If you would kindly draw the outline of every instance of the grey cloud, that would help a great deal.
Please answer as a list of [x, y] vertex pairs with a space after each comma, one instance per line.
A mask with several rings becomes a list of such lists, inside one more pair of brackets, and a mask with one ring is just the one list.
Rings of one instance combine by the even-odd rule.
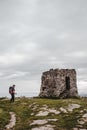
[[[87, 72], [86, 74], [87, 66], [87, 42], [87, 36], [86, 38], [87, 30], [87, 15], [86, 17], [87, 11], [87, 1], [85, 0], [31, 0], [33, 1], [25, 0], [27, 1], [21, 0], [13, 0], [15, 1], [7, 0], [3, 0], [5, 1], [0, 1], [0, 79], [2, 86], [5, 85], [1, 80], [7, 79], [6, 80], [7, 85], [10, 81], [10, 78], [12, 82], [13, 81], [17, 82], [20, 87], [21, 85], [22, 79], [25, 84], [25, 81], [31, 83], [34, 79], [36, 83], [38, 80], [39, 82], [42, 72], [50, 69], [51, 68], [74, 68], [77, 70], [79, 83], [86, 80]], [[28, 89], [28, 85], [27, 83], [27, 87]], [[38, 87], [40, 87], [39, 85], [38, 83]]]

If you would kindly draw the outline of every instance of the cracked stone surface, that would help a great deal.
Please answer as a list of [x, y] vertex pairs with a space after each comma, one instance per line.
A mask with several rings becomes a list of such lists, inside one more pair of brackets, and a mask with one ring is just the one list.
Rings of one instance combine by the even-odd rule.
[[59, 108], [61, 112], [66, 113], [68, 113], [66, 109], [62, 107], [60, 108]]
[[87, 113], [82, 116], [83, 118], [87, 118]]
[[57, 121], [59, 119], [46, 119], [49, 121]]
[[78, 108], [80, 108], [80, 105], [78, 104], [69, 104], [67, 108], [66, 109], [62, 107], [59, 109], [60, 111], [56, 110], [54, 109], [47, 109], [47, 105], [46, 107], [42, 107], [41, 110], [42, 111], [38, 111], [40, 112], [35, 116], [47, 116], [49, 113], [60, 114], [60, 112], [61, 110], [61, 112], [68, 113], [67, 110], [71, 112], [75, 109]]
[[41, 111], [35, 116], [46, 116], [50, 113], [48, 111]]
[[73, 130], [78, 130], [78, 128], [73, 128]]
[[46, 105], [42, 105], [44, 106], [39, 109], [41, 110], [48, 110], [48, 106]]
[[78, 108], [80, 108], [80, 105], [78, 104], [69, 104], [67, 110], [71, 112], [75, 109]]
[[87, 123], [87, 113], [83, 115], [82, 118], [81, 117], [78, 121], [77, 119], [78, 124], [82, 125], [86, 123]]
[[16, 122], [16, 116], [14, 112], [10, 112], [8, 113], [12, 116], [11, 117], [9, 124], [8, 123], [5, 127], [6, 129], [10, 129], [14, 127]]
[[36, 128], [31, 129], [33, 130], [54, 130], [54, 126], [50, 125], [46, 125], [44, 126], [38, 127]]
[[54, 109], [48, 109], [44, 111], [40, 111], [36, 116], [47, 116], [49, 113], [60, 114], [60, 111], [58, 111]]
[[82, 125], [85, 123], [83, 120], [77, 120], [78, 123]]
[[73, 128], [73, 130], [87, 130], [87, 129], [79, 128]]
[[37, 125], [35, 124], [41, 125], [45, 124], [49, 121], [45, 120], [34, 120], [33, 123], [29, 124], [32, 125]]
[[87, 130], [87, 129], [78, 129], [81, 130]]
[[[65, 108], [61, 107], [60, 106], [59, 110], [57, 110], [53, 108], [48, 108], [48, 106], [47, 105], [43, 105], [40, 109], [40, 110], [37, 114], [36, 116], [46, 116], [50, 113], [52, 113], [56, 115], [60, 114], [61, 112], [65, 113], [72, 112], [74, 109], [79, 108], [80, 108], [80, 105], [78, 104], [69, 104], [68, 107]], [[46, 124], [50, 122], [50, 121], [54, 122], [58, 120], [59, 119], [44, 119], [40, 120], [41, 119], [37, 120], [33, 120], [33, 122], [29, 125], [38, 125], [38, 127], [30, 129], [33, 130], [54, 130], [54, 127], [56, 126], [52, 125], [51, 125]], [[83, 129], [82, 125], [86, 123], [87, 121], [87, 113], [83, 114], [81, 118], [78, 120], [77, 119], [78, 125], [79, 126], [75, 126], [77, 127], [72, 129], [73, 130], [87, 130], [87, 129]], [[10, 116], [11, 114], [11, 120], [10, 118], [9, 125], [8, 123], [5, 127], [7, 130], [12, 129], [15, 125], [16, 121], [16, 117], [14, 112], [9, 112]], [[36, 103], [35, 106], [32, 107], [36, 108], [37, 107]], [[31, 113], [31, 115], [34, 115], [34, 113]], [[42, 125], [44, 126], [41, 126]]]
[[60, 114], [60, 111], [58, 111], [54, 109], [48, 109], [49, 113]]
[[41, 120], [34, 120], [33, 123], [29, 124], [32, 125], [42, 125], [48, 123], [48, 121], [54, 121], [54, 122], [58, 120], [59, 119], [45, 119]]

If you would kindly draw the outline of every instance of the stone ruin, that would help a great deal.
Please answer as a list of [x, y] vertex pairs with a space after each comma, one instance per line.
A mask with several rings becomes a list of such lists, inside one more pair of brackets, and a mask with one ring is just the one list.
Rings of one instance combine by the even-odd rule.
[[77, 86], [76, 79], [76, 73], [75, 69], [50, 69], [49, 71], [45, 72], [43, 72], [41, 82], [41, 87], [39, 97], [43, 97], [54, 98], [63, 98], [74, 97], [78, 96]]

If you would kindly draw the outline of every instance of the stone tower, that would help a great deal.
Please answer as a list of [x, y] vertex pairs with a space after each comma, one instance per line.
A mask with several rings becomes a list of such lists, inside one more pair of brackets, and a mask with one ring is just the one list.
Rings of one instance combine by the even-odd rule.
[[41, 87], [39, 97], [47, 97], [60, 98], [64, 98], [78, 96], [77, 86], [76, 81], [76, 73], [75, 69], [50, 69], [49, 71], [45, 72], [43, 72], [41, 82]]

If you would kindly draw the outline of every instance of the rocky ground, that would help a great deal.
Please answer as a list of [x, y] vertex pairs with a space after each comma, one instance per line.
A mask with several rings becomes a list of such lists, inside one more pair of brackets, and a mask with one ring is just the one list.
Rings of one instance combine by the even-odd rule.
[[24, 98], [17, 98], [14, 103], [10, 103], [8, 99], [0, 99], [0, 130], [87, 130], [87, 98], [71, 99], [48, 99], [30, 98], [31, 99], [27, 98], [23, 97]]

